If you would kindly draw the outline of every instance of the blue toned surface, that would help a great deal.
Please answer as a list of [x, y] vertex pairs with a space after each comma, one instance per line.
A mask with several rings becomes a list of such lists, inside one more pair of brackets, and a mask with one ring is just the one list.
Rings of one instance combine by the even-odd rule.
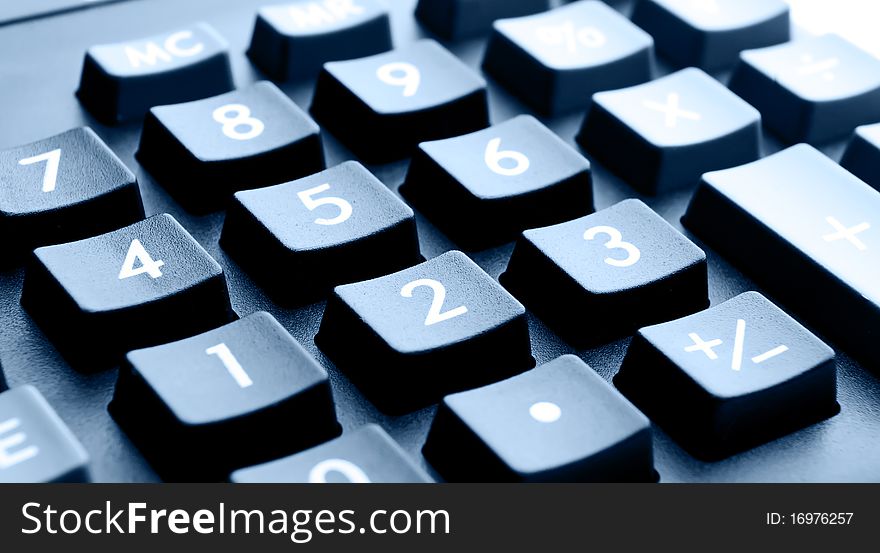
[[857, 127], [847, 147], [841, 160], [841, 165], [846, 169], [876, 189], [880, 190], [880, 123]]

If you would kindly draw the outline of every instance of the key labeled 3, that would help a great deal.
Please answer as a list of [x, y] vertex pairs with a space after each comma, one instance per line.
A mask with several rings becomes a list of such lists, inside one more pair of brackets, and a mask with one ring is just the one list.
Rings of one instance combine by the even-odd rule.
[[382, 428], [374, 424], [370, 424], [309, 450], [263, 464], [238, 470], [232, 474], [230, 480], [237, 483], [354, 483], [358, 484], [373, 483], [429, 483], [433, 481]]
[[[552, 226], [525, 231], [516, 245], [507, 268], [500, 278], [502, 284], [562, 337], [577, 347], [589, 347], [627, 335], [643, 325], [666, 320], [705, 308], [708, 304], [708, 286], [706, 257], [704, 252], [639, 200], [627, 200], [588, 216]], [[575, 321], [571, 313], [581, 314]]]
[[[359, 157], [369, 163], [389, 162], [408, 156], [420, 142], [456, 136], [486, 127], [489, 123], [485, 80], [433, 40], [421, 40], [404, 48], [355, 60], [327, 63], [319, 77], [310, 111], [325, 129], [337, 137]], [[381, 141], [377, 138], [380, 129]]]
[[440, 404], [423, 450], [426, 459], [448, 482], [583, 482], [654, 481], [651, 428], [648, 419], [578, 357], [565, 355], [522, 374], [481, 388], [446, 396]]
[[323, 298], [337, 285], [383, 275], [422, 262], [413, 211], [358, 162], [346, 162], [333, 168], [299, 180], [271, 187], [237, 193], [228, 211], [220, 241], [221, 246], [280, 304], [300, 305]]
[[7, 237], [0, 246], [2, 264], [10, 265], [19, 261], [35, 247], [84, 238], [107, 232], [143, 219], [144, 211], [136, 177], [91, 129], [83, 127], [0, 152], [0, 234]]
[[94, 46], [87, 51], [77, 96], [85, 107], [97, 118], [105, 123], [113, 123], [142, 117], [152, 106], [185, 102], [218, 94], [234, 89], [226, 42], [206, 23], [198, 23], [189, 27], [154, 36], [121, 43]]
[[619, 389], [688, 451], [702, 459], [719, 459], [779, 437], [838, 413], [834, 351], [757, 292], [747, 292], [705, 311], [673, 321], [640, 329], [634, 338], [614, 382]]
[[411, 268], [376, 279], [337, 287], [328, 302], [315, 342], [341, 370], [345, 371], [383, 412], [398, 414], [424, 407], [440, 399], [443, 394], [485, 384], [516, 374], [534, 366], [524, 308], [491, 278], [461, 252], [452, 251]]
[[309, 447], [339, 434], [327, 373], [289, 334], [269, 313], [259, 312], [217, 329], [176, 342], [130, 352], [120, 371], [115, 393], [109, 408], [110, 412], [159, 473], [167, 480], [187, 480], [226, 479], [231, 469], [262, 462]]
[[489, 41], [483, 63], [484, 70], [532, 108], [545, 115], [553, 116], [588, 107], [593, 93], [637, 84], [650, 80], [653, 55], [653, 39], [613, 9], [598, 1], [582, 1], [534, 15], [497, 21]]
[[258, 82], [252, 86], [215, 97], [193, 102], [153, 108], [146, 118], [137, 157], [141, 164], [190, 211], [203, 212], [220, 208], [235, 191], [277, 184], [322, 170], [325, 166], [320, 130], [313, 120], [270, 82]]
[[478, 249], [514, 239], [522, 230], [563, 221], [592, 212], [593, 204], [590, 165], [587, 160], [534, 118], [530, 116], [519, 116], [508, 121], [468, 135], [420, 144], [400, 192], [411, 204], [426, 215], [457, 243], [469, 248]]
[[620, 90], [597, 93], [576, 140], [580, 145], [632, 185], [645, 193], [654, 194], [678, 187], [696, 184], [703, 172], [737, 165], [758, 159], [761, 115], [714, 79], [699, 69], [688, 68], [648, 83]]
[[292, 2], [261, 7], [258, 11], [248, 55], [255, 65], [275, 81], [313, 77], [318, 74], [325, 62], [363, 57], [387, 51], [393, 48], [388, 10], [378, 0], [300, 0]]
[[114, 366], [128, 350], [181, 338], [228, 322], [233, 315], [222, 269], [173, 217], [164, 213], [104, 235], [75, 242], [38, 248], [27, 265], [21, 303], [68, 361], [79, 371], [96, 371]]

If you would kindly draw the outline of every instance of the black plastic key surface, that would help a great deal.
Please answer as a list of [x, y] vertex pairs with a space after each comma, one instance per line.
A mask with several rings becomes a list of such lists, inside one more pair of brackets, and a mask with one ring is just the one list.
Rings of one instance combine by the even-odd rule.
[[876, 347], [880, 324], [880, 193], [858, 179], [811, 146], [801, 144], [741, 167], [706, 174], [681, 222], [712, 248], [729, 259], [795, 314], [875, 371], [880, 367], [880, 350]]
[[640, 0], [635, 6], [632, 16], [632, 21], [651, 34], [655, 41], [658, 53], [679, 67], [696, 66], [711, 72], [734, 65], [739, 59], [739, 53], [744, 50], [764, 47], [786, 42], [790, 39], [789, 7], [783, 0]]
[[244, 89], [193, 102], [152, 108], [146, 119], [137, 157], [141, 164], [187, 208], [195, 213], [221, 208], [235, 191], [277, 184], [314, 173], [326, 168], [320, 129], [314, 121], [272, 83], [263, 81]]
[[535, 369], [503, 381], [480, 388], [447, 396], [441, 403], [423, 449], [426, 459], [447, 481], [486, 482], [542, 482], [655, 481], [650, 422], [632, 404], [575, 355], [564, 355]]
[[419, 0], [415, 10], [415, 17], [426, 29], [447, 40], [459, 40], [478, 36], [491, 30], [493, 22], [498, 19], [529, 15], [549, 9], [551, 0]]
[[79, 239], [110, 231], [143, 219], [144, 209], [135, 176], [90, 128], [76, 128], [23, 146], [0, 151], [0, 233], [4, 238], [0, 244], [2, 264], [10, 264], [20, 260], [35, 247]]
[[531, 16], [497, 21], [489, 41], [483, 63], [486, 72], [538, 112], [552, 116], [589, 107], [592, 93], [630, 86], [650, 80], [653, 55], [653, 39], [612, 8], [598, 1], [583, 1]]
[[584, 215], [593, 211], [593, 198], [590, 165], [586, 159], [533, 117], [524, 115], [480, 131], [459, 137], [421, 144], [413, 158], [405, 182], [399, 191], [414, 207], [426, 215], [457, 243], [467, 248], [477, 249], [512, 240], [524, 229], [556, 223]]
[[369, 163], [389, 162], [411, 155], [420, 142], [456, 136], [484, 128], [489, 124], [486, 84], [484, 79], [433, 40], [421, 40], [393, 51], [356, 60], [327, 63], [318, 78], [310, 111], [321, 125], [338, 138], [359, 157]]
[[729, 85], [730, 89], [759, 110], [767, 128], [787, 143], [805, 142], [819, 144], [849, 135], [856, 126], [880, 121], [880, 60], [836, 35], [830, 34], [770, 47], [742, 52], [740, 62], [733, 72]]
[[381, 278], [337, 287], [329, 300], [315, 342], [334, 363], [351, 378], [383, 413], [399, 414], [424, 407], [439, 400], [444, 394], [486, 384], [521, 372], [534, 366], [524, 307], [463, 253], [453, 250], [416, 266]]
[[221, 245], [278, 303], [298, 305], [317, 300], [331, 292], [334, 286], [384, 275], [422, 262], [413, 211], [359, 163], [350, 161], [308, 177], [281, 185], [236, 193], [227, 214], [220, 240]]
[[597, 93], [576, 140], [596, 158], [644, 193], [654, 194], [678, 187], [696, 184], [703, 172], [734, 166], [757, 159], [759, 155], [761, 114], [700, 69], [688, 68], [644, 84], [620, 90]]
[[702, 459], [715, 460], [737, 453], [820, 421], [837, 413], [839, 409], [836, 399], [836, 371], [833, 351], [818, 338], [757, 292], [747, 292], [705, 311], [673, 321], [640, 329], [630, 345], [614, 384], [647, 415], [692, 454]]
[[840, 162], [841, 166], [874, 188], [880, 191], [880, 123], [876, 123], [857, 127], [845, 150]]
[[0, 483], [33, 483], [86, 482], [90, 481], [89, 456], [81, 444], [36, 388], [27, 384], [0, 393]]
[[202, 334], [171, 343], [130, 352], [121, 368], [114, 396], [109, 411], [160, 474], [167, 480], [223, 480], [236, 468], [266, 461], [318, 444], [339, 434], [340, 428], [337, 422], [327, 372], [269, 313], [259, 312]]
[[502, 284], [568, 342], [578, 347], [590, 347], [630, 334], [640, 327], [698, 311], [709, 305], [706, 254], [642, 202], [630, 199], [585, 217], [548, 227], [525, 231], [515, 247], [506, 271], [499, 277]]
[[390, 20], [387, 9], [378, 0], [297, 0], [289, 3], [264, 6], [258, 10], [250, 45], [247, 53], [256, 66], [274, 80], [279, 81], [315, 77], [325, 62], [357, 58], [392, 50]]
[[110, 124], [142, 117], [152, 106], [185, 102], [223, 93], [234, 88], [226, 41], [206, 23], [197, 23], [190, 26], [150, 37], [118, 43], [93, 46], [86, 53], [79, 88], [76, 93], [82, 104], [101, 122]]
[[260, 465], [237, 470], [231, 476], [230, 481], [237, 483], [430, 483], [434, 480], [420, 468], [380, 426], [371, 424], [306, 451]]
[[226, 323], [234, 317], [222, 268], [171, 215], [161, 214], [109, 233], [75, 242], [38, 248], [29, 259], [24, 280], [21, 303], [55, 346], [76, 369], [87, 372], [105, 369], [118, 363], [124, 353], [132, 349], [179, 339]]

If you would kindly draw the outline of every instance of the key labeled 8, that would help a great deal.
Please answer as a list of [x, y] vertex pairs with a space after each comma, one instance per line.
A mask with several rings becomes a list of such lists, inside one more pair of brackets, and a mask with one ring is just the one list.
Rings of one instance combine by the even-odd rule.
[[222, 131], [224, 135], [232, 139], [239, 140], [250, 140], [259, 136], [263, 133], [265, 126], [261, 120], [251, 116], [251, 111], [248, 106], [241, 104], [226, 104], [214, 110], [212, 116], [214, 120], [222, 125]]

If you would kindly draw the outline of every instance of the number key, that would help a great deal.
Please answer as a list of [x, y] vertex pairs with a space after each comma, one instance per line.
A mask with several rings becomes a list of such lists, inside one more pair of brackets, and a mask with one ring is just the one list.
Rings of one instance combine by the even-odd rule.
[[758, 293], [749, 291], [710, 309], [676, 320], [640, 329], [631, 343], [614, 383], [633, 402], [692, 454], [704, 459], [717, 460], [797, 430], [837, 413], [835, 353], [814, 335]]
[[476, 249], [512, 240], [523, 230], [560, 222], [584, 215], [593, 211], [590, 163], [532, 116], [520, 116], [501, 124], [463, 136], [420, 144], [411, 164], [401, 192], [416, 208], [429, 217], [458, 244]]
[[524, 308], [491, 278], [461, 252], [453, 251], [408, 269], [376, 279], [337, 287], [327, 305], [316, 342], [341, 370], [345, 371], [375, 404], [385, 412], [396, 414], [418, 409], [438, 400], [443, 394], [485, 384], [520, 372], [534, 366]]
[[137, 181], [134, 175], [90, 128], [77, 128], [39, 141], [0, 152], [0, 235], [4, 236], [0, 257], [5, 265], [18, 261], [35, 247], [93, 236], [136, 222], [145, 216]]
[[37, 248], [26, 269], [21, 302], [54, 344], [75, 368], [85, 371], [103, 370], [115, 364], [126, 351], [191, 335], [227, 322], [233, 314], [222, 269], [198, 243], [170, 215], [162, 214], [100, 236], [75, 242]]
[[311, 112], [324, 127], [338, 138], [358, 156], [369, 163], [389, 162], [408, 156], [420, 142], [456, 136], [485, 127], [489, 124], [486, 81], [433, 40], [422, 40], [401, 49], [356, 60], [327, 63], [317, 81]]
[[316, 300], [330, 292], [335, 285], [375, 277], [421, 262], [414, 212], [358, 162], [346, 162], [340, 165], [308, 177], [282, 185], [236, 193], [227, 214], [220, 242], [222, 247], [258, 281], [264, 286], [277, 302], [285, 304], [300, 304]]
[[516, 245], [506, 271], [500, 278], [502, 284], [564, 338], [576, 347], [588, 347], [623, 336], [646, 324], [663, 321], [705, 308], [708, 304], [707, 264], [704, 252], [639, 200], [626, 200], [597, 213], [553, 226], [525, 231]]
[[232, 469], [273, 459], [314, 445], [340, 434], [327, 373], [269, 313], [260, 312], [202, 334], [171, 343], [130, 352], [120, 371], [115, 393], [108, 410], [165, 479], [176, 480], [225, 479]]
[[270, 82], [259, 82], [249, 87], [199, 101], [153, 108], [147, 116], [137, 156], [142, 165], [190, 211], [202, 212], [220, 208], [233, 192], [277, 184], [322, 170], [325, 166], [320, 130], [311, 118]]

